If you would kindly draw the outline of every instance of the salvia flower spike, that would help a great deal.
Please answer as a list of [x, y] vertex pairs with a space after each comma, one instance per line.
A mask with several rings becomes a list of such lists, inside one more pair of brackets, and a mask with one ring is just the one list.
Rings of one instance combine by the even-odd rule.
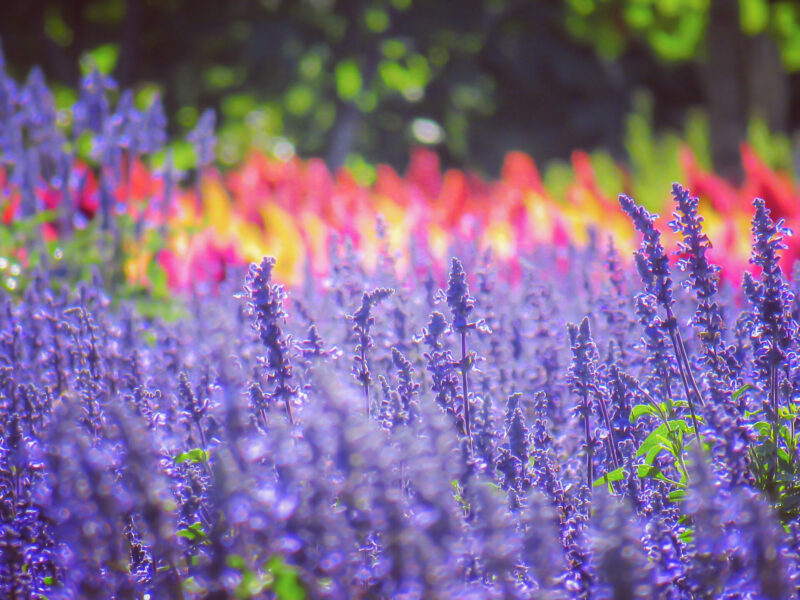
[[372, 314], [372, 309], [395, 292], [389, 288], [378, 288], [367, 292], [363, 293], [360, 306], [354, 313], [347, 316], [353, 323], [352, 330], [356, 337], [356, 344], [353, 357], [353, 374], [362, 386], [365, 402], [365, 414], [369, 417], [371, 412], [370, 399], [370, 388], [372, 381], [369, 365], [369, 351], [374, 345], [374, 341], [371, 335], [371, 329], [375, 322], [375, 318]]
[[633, 222], [634, 226], [643, 236], [641, 248], [636, 255], [636, 264], [648, 294], [653, 295], [666, 313], [665, 326], [671, 340], [681, 380], [683, 384], [696, 436], [699, 443], [700, 437], [699, 423], [696, 413], [695, 400], [700, 406], [704, 403], [702, 395], [692, 373], [692, 370], [673, 309], [675, 303], [670, 273], [668, 256], [661, 242], [661, 234], [654, 224], [656, 216], [651, 214], [627, 195], [621, 194], [619, 198], [620, 205]]
[[681, 256], [677, 265], [689, 275], [683, 285], [692, 290], [698, 301], [698, 306], [691, 323], [698, 329], [703, 352], [704, 362], [724, 381], [730, 381], [732, 375], [729, 365], [731, 360], [730, 353], [724, 342], [724, 321], [715, 298], [718, 292], [720, 268], [709, 260], [708, 253], [712, 248], [711, 242], [703, 230], [703, 218], [699, 213], [699, 199], [690, 195], [689, 191], [676, 183], [671, 190], [676, 206], [672, 221], [668, 222], [671, 229], [682, 236], [677, 248]]
[[289, 421], [293, 422], [291, 402], [297, 391], [291, 382], [293, 377], [290, 355], [292, 344], [292, 339], [284, 334], [282, 328], [287, 316], [283, 307], [286, 297], [283, 286], [272, 281], [272, 272], [276, 262], [273, 257], [265, 257], [260, 264], [252, 263], [248, 272], [245, 288], [251, 311], [254, 318], [253, 327], [267, 351], [264, 364], [267, 370], [267, 380], [275, 386], [269, 395], [276, 400], [283, 402]]
[[749, 274], [745, 274], [744, 291], [753, 308], [754, 327], [753, 338], [755, 361], [762, 385], [767, 388], [768, 408], [773, 425], [777, 429], [779, 393], [780, 366], [786, 364], [787, 353], [798, 330], [797, 323], [790, 318], [789, 308], [793, 301], [793, 296], [783, 275], [779, 262], [779, 252], [786, 248], [784, 237], [792, 233], [784, 227], [782, 220], [774, 222], [764, 200], [757, 197], [753, 202], [755, 212], [752, 223], [753, 241], [753, 251], [751, 262], [761, 268], [760, 281], [756, 282]]
[[467, 333], [476, 327], [477, 323], [471, 321], [470, 316], [474, 308], [475, 299], [470, 295], [467, 280], [467, 276], [459, 259], [454, 257], [451, 262], [447, 289], [444, 295], [452, 316], [451, 330], [460, 336], [461, 348], [461, 360], [459, 365], [462, 377], [463, 411], [465, 430], [470, 446], [472, 445], [470, 405], [468, 381], [468, 373], [473, 365], [473, 355], [467, 352]]

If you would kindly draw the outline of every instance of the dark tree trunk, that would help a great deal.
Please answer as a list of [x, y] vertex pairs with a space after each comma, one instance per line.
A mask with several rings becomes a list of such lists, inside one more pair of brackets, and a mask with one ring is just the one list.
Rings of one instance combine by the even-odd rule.
[[[377, 75], [381, 56], [380, 46], [383, 41], [391, 36], [396, 25], [397, 12], [389, 8], [389, 27], [381, 33], [366, 31], [358, 24], [363, 17], [364, 0], [344, 0], [341, 5], [343, 12], [349, 22], [344, 41], [333, 51], [336, 57], [360, 56], [364, 58], [361, 67], [362, 89], [367, 90], [372, 86]], [[326, 162], [332, 171], [344, 165], [347, 156], [358, 146], [358, 138], [364, 115], [355, 100], [345, 101], [338, 98], [336, 120], [329, 134], [326, 154]]]
[[140, 0], [127, 0], [126, 5], [126, 11], [122, 28], [121, 49], [119, 63], [116, 74], [121, 87], [124, 88], [134, 84], [137, 77], [136, 69], [138, 49], [140, 14], [141, 11]]
[[330, 140], [326, 160], [330, 169], [334, 171], [344, 165], [346, 158], [355, 146], [358, 131], [362, 117], [361, 112], [354, 102], [338, 102], [337, 118], [330, 135]]
[[788, 76], [782, 62], [779, 49], [775, 40], [764, 34], [747, 39], [746, 68], [747, 101], [750, 115], [762, 118], [772, 131], [786, 132], [788, 128], [789, 96], [789, 85]]
[[706, 103], [711, 133], [711, 153], [715, 169], [719, 174], [737, 180], [741, 178], [741, 166], [739, 145], [745, 139], [747, 127], [747, 101], [745, 93], [745, 53], [746, 39], [740, 28], [738, 8], [738, 3], [728, 0], [712, 0], [708, 20], [707, 42], [708, 54], [702, 78], [706, 85]]

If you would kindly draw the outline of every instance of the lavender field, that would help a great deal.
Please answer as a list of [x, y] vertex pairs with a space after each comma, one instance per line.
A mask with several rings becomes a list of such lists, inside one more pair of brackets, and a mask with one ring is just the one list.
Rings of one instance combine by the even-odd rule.
[[[783, 255], [791, 233], [764, 199], [751, 200], [751, 261], [744, 270], [715, 266], [698, 197], [677, 183], [671, 188], [666, 228], [637, 200], [622, 193], [615, 204], [636, 237], [618, 240], [601, 226], [588, 228], [585, 239], [517, 246], [511, 258], [472, 238], [449, 238], [443, 264], [427, 245], [403, 254], [392, 245], [392, 218], [375, 222], [376, 244], [333, 234], [326, 241], [324, 274], [310, 258], [300, 282], [282, 276], [282, 257], [223, 261], [215, 254], [213, 285], [186, 266], [186, 285], [171, 288], [167, 277], [181, 266], [181, 247], [167, 245], [198, 233], [175, 224], [195, 201], [215, 217], [201, 177], [215, 166], [214, 114], [207, 112], [189, 138], [197, 161], [184, 179], [172, 169], [160, 99], [141, 110], [98, 71], [87, 74], [68, 114], [57, 108], [40, 71], [21, 84], [3, 73], [0, 83], [0, 187], [2, 194], [0, 349], [0, 598], [7, 599], [505, 599], [800, 599], [800, 279]], [[138, 159], [161, 187], [136, 192]]]

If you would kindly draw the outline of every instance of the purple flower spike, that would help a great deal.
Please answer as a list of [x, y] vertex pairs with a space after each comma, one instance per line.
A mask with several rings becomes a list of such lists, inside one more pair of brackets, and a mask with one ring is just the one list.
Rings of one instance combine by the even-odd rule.
[[268, 373], [268, 382], [274, 384], [274, 389], [269, 395], [275, 399], [283, 401], [289, 421], [293, 421], [291, 402], [297, 391], [291, 384], [292, 376], [292, 368], [290, 360], [291, 339], [283, 334], [282, 325], [287, 318], [283, 306], [286, 296], [283, 286], [271, 281], [272, 270], [276, 262], [273, 257], [265, 257], [260, 264], [254, 263], [250, 265], [245, 288], [254, 320], [253, 326], [267, 351], [264, 363]]

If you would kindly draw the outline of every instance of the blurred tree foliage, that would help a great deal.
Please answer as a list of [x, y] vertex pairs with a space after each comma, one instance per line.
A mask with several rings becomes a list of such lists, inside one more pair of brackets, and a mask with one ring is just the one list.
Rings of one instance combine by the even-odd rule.
[[800, 72], [800, 4], [795, 0], [567, 0], [566, 27], [575, 37], [593, 45], [597, 52], [608, 60], [614, 60], [624, 53], [630, 39], [645, 41], [654, 53], [666, 61], [692, 61], [697, 67], [711, 128], [712, 157], [717, 169], [726, 174], [736, 176], [739, 168], [738, 144], [745, 137], [748, 125], [754, 117], [763, 120], [771, 130], [785, 132], [798, 116], [790, 113], [791, 104], [790, 73]]
[[[411, 144], [435, 144], [446, 162], [495, 171], [507, 149], [522, 148], [538, 159], [565, 157], [575, 147], [603, 147], [620, 156], [624, 153], [622, 130], [636, 89], [651, 90], [655, 126], [682, 127], [687, 107], [709, 102], [705, 38], [716, 1], [735, 7], [736, 36], [793, 40], [796, 13], [764, 0], [500, 0], [225, 0], [6, 0], [0, 32], [8, 61], [20, 78], [34, 64], [42, 64], [50, 80], [62, 83], [65, 96], [78, 80], [80, 59], [89, 53], [125, 87], [135, 86], [144, 97], [160, 87], [174, 122], [184, 130], [193, 126], [203, 107], [214, 106], [222, 115], [220, 154], [223, 162], [236, 163], [247, 143], [280, 154], [322, 155], [334, 166], [347, 162], [356, 169], [379, 160], [402, 166]], [[796, 69], [795, 50], [784, 50], [784, 62]]]

